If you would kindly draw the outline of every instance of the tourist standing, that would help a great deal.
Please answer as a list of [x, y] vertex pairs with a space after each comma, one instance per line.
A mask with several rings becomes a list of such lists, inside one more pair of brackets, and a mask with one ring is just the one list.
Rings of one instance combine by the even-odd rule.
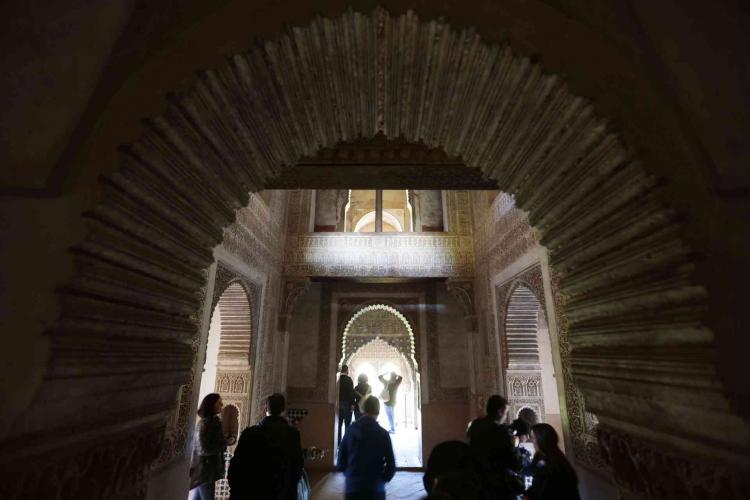
[[339, 408], [338, 415], [339, 419], [338, 424], [338, 444], [340, 444], [344, 433], [342, 433], [342, 426], [347, 433], [352, 420], [352, 414], [356, 400], [356, 396], [352, 379], [348, 376], [348, 365], [342, 365], [339, 377]]
[[384, 404], [389, 422], [390, 429], [389, 430], [390, 433], [395, 433], [395, 419], [394, 410], [396, 403], [396, 397], [398, 388], [402, 381], [402, 377], [391, 370], [389, 379], [385, 379], [385, 374], [380, 375], [379, 378], [385, 388], [381, 394], [381, 399], [384, 399]]
[[228, 476], [231, 500], [263, 499], [272, 500], [297, 500], [297, 487], [303, 472], [304, 458], [299, 431], [290, 425], [282, 415], [285, 408], [285, 397], [277, 393], [268, 397], [266, 404], [266, 415], [259, 424], [245, 429], [242, 433], [230, 463]]
[[501, 395], [492, 395], [486, 403], [486, 415], [476, 419], [471, 423], [467, 433], [468, 441], [478, 461], [488, 490], [494, 492], [494, 498], [505, 500], [510, 499], [523, 492], [523, 485], [516, 479], [515, 472], [520, 470], [521, 465], [514, 447], [509, 427], [503, 424], [507, 418], [508, 402]]
[[356, 399], [354, 407], [354, 412], [355, 420], [358, 420], [363, 414], [362, 406], [365, 400], [371, 393], [371, 387], [368, 383], [368, 376], [363, 373], [358, 376], [358, 384], [354, 388]]
[[337, 469], [345, 474], [345, 500], [385, 500], [385, 486], [393, 477], [395, 473], [395, 460], [390, 435], [377, 423], [380, 407], [379, 399], [370, 396], [366, 398], [363, 404], [363, 416], [353, 424], [345, 436], [339, 448]]
[[580, 500], [578, 489], [578, 479], [575, 471], [559, 447], [559, 438], [557, 433], [550, 424], [540, 423], [531, 427], [531, 436], [537, 450], [533, 458], [532, 467], [533, 478], [531, 486], [526, 493], [526, 498], [533, 500]]
[[189, 500], [214, 500], [216, 481], [223, 478], [225, 470], [224, 455], [227, 443], [219, 416], [223, 407], [223, 403], [219, 394], [211, 393], [204, 397], [200, 405], [197, 413], [200, 419], [197, 425], [197, 438], [192, 457], [190, 472], [190, 485]]

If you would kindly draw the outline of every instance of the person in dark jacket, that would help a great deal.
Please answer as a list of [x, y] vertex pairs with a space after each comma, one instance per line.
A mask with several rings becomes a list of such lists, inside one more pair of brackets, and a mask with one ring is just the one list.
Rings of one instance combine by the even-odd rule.
[[[430, 453], [423, 477], [424, 490], [430, 495], [434, 490], [444, 495], [449, 493], [450, 486], [457, 485], [456, 478], [468, 478], [476, 484], [480, 484], [479, 474], [473, 452], [467, 443], [460, 441], [445, 441], [435, 446]], [[436, 489], [436, 485], [441, 482], [442, 486]]]
[[371, 387], [368, 383], [368, 378], [366, 374], [363, 373], [358, 376], [358, 384], [354, 388], [356, 399], [354, 407], [354, 415], [355, 421], [357, 420], [362, 416], [363, 412], [361, 407], [365, 399], [370, 395], [372, 391]]
[[339, 410], [338, 433], [338, 443], [340, 443], [343, 436], [342, 429], [342, 425], [345, 431], [347, 433], [352, 420], [352, 414], [356, 400], [356, 395], [352, 379], [348, 375], [348, 366], [344, 364], [341, 368], [339, 379]]
[[531, 430], [532, 439], [537, 451], [533, 459], [532, 465], [533, 479], [532, 484], [525, 494], [525, 498], [531, 500], [580, 500], [577, 475], [574, 469], [558, 446], [559, 440], [557, 433], [550, 424], [540, 423], [533, 426]]
[[222, 409], [223, 403], [219, 394], [211, 393], [204, 397], [197, 412], [200, 419], [198, 426], [198, 437], [190, 470], [190, 487], [189, 500], [213, 500], [215, 495], [215, 485], [216, 481], [223, 478], [225, 470], [224, 455], [226, 449], [227, 441], [223, 433], [221, 420], [218, 416]]
[[495, 492], [495, 499], [510, 499], [523, 491], [523, 485], [516, 478], [513, 473], [521, 469], [520, 461], [512, 441], [511, 432], [508, 426], [503, 424], [507, 417], [508, 403], [502, 396], [492, 395], [486, 403], [486, 415], [476, 419], [471, 423], [467, 433], [468, 442], [477, 459], [488, 490]]
[[380, 407], [379, 399], [371, 396], [367, 398], [363, 404], [364, 415], [358, 420], [354, 422], [342, 441], [339, 451], [337, 469], [345, 474], [345, 500], [385, 500], [385, 485], [393, 478], [396, 469], [392, 444], [388, 432], [377, 423]]
[[266, 417], [257, 425], [249, 427], [242, 432], [229, 467], [228, 476], [231, 500], [261, 499], [268, 500], [291, 500], [297, 498], [297, 487], [303, 472], [304, 458], [299, 431], [290, 425], [281, 415], [285, 408], [285, 397], [279, 393], [269, 396], [266, 405]]

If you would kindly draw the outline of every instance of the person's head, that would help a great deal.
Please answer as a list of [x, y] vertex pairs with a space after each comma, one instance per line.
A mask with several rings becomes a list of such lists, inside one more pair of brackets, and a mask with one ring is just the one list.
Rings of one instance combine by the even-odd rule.
[[519, 442], [523, 443], [528, 441], [530, 432], [530, 427], [528, 423], [522, 419], [518, 418], [512, 422], [511, 426], [510, 426], [515, 436], [519, 438]]
[[390, 380], [395, 380], [397, 376], [397, 373], [395, 371], [391, 371], [390, 374]]
[[465, 468], [459, 468], [446, 473], [436, 478], [431, 492], [430, 493], [430, 498], [436, 498], [444, 500], [479, 500], [487, 497], [488, 491], [484, 490], [482, 481], [480, 476], [476, 471]]
[[282, 394], [278, 393], [274, 393], [267, 398], [266, 405], [266, 413], [271, 416], [278, 416], [282, 414], [285, 409], [285, 398]]
[[373, 418], [377, 418], [379, 414], [380, 408], [380, 403], [377, 397], [370, 396], [365, 399], [363, 406], [363, 410], [365, 414]]
[[486, 412], [488, 417], [498, 422], [501, 422], [506, 419], [508, 403], [506, 399], [499, 395], [493, 395], [488, 398], [486, 405]]
[[365, 374], [363, 373], [358, 376], [358, 382], [364, 384], [368, 382], [368, 376]]
[[223, 403], [221, 397], [218, 393], [211, 393], [204, 397], [199, 406], [197, 413], [200, 418], [209, 418], [220, 413], [223, 407]]
[[557, 433], [551, 425], [544, 423], [538, 423], [531, 428], [531, 435], [536, 449], [547, 455], [558, 453], [560, 452], [558, 444], [559, 442], [559, 438]]
[[345, 364], [343, 364], [340, 371], [341, 374], [348, 374], [348, 366]]
[[527, 408], [522, 408], [519, 413], [518, 417], [526, 422], [530, 427], [538, 423], [538, 419], [536, 414], [533, 409]]
[[438, 478], [455, 470], [473, 467], [473, 457], [471, 449], [469, 445], [462, 441], [445, 441], [435, 446], [430, 453], [423, 478], [423, 483], [426, 491], [430, 494]]

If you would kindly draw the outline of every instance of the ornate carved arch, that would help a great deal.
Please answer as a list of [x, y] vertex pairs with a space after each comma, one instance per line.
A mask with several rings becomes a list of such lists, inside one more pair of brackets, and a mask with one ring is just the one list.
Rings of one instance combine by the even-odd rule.
[[349, 336], [349, 331], [360, 317], [368, 313], [375, 311], [386, 311], [394, 316], [403, 324], [407, 334], [407, 339], [394, 339], [387, 337], [382, 337], [383, 342], [384, 341], [405, 355], [415, 373], [418, 371], [418, 364], [416, 360], [415, 343], [415, 336], [410, 322], [396, 307], [380, 303], [376, 303], [361, 307], [350, 317], [345, 326], [342, 335], [341, 357], [339, 366], [352, 356], [360, 349], [370, 341], [378, 337], [377, 335], [365, 338], [352, 342]]
[[[93, 230], [74, 250], [77, 273], [62, 290], [62, 318], [49, 332], [52, 348], [45, 379], [28, 413], [45, 415], [53, 408], [58, 429], [85, 427], [146, 434], [175, 406], [174, 395], [190, 376], [206, 269], [213, 263], [212, 248], [222, 240], [222, 230], [248, 202], [249, 191], [258, 191], [283, 168], [323, 147], [379, 133], [439, 148], [480, 169], [530, 213], [531, 224], [540, 231], [565, 300], [570, 342], [570, 369], [611, 443], [631, 439], [661, 454], [705, 458], [704, 462], [749, 466], [748, 442], [709, 442], [685, 416], [684, 400], [694, 397], [696, 385], [714, 402], [714, 418], [729, 425], [727, 435], [746, 435], [746, 424], [733, 415], [716, 375], [714, 334], [704, 326], [706, 293], [695, 277], [692, 251], [681, 239], [678, 213], [664, 205], [656, 180], [645, 173], [635, 156], [597, 116], [590, 102], [571, 94], [559, 76], [546, 74], [528, 58], [515, 56], [510, 47], [485, 44], [474, 30], [455, 31], [443, 21], [421, 22], [412, 12], [394, 17], [379, 8], [370, 14], [349, 12], [335, 19], [319, 19], [231, 59], [223, 66], [200, 74], [194, 86], [171, 99], [164, 114], [148, 121], [142, 138], [123, 149], [123, 168], [104, 180], [103, 201], [86, 214]], [[131, 382], [133, 369], [153, 374], [149, 394], [124, 399], [118, 413], [78, 411], [86, 404], [97, 409], [103, 372], [112, 391]], [[69, 410], [58, 405], [57, 381], [76, 376], [81, 388]], [[625, 446], [610, 446], [607, 456], [618, 474], [631, 475]], [[49, 423], [31, 418], [24, 429], [31, 435], [42, 432]], [[646, 476], [622, 481], [632, 487], [663, 480]], [[119, 483], [141, 487], [146, 476], [133, 473]], [[736, 485], [740, 476], [722, 468], [721, 479]], [[18, 468], [18, 484], [33, 482], [25, 468]], [[654, 413], [670, 424], [654, 433]], [[647, 395], [632, 392], [633, 384], [650, 388]], [[635, 360], [647, 361], [652, 370], [644, 370]], [[78, 491], [70, 481], [60, 488]]]

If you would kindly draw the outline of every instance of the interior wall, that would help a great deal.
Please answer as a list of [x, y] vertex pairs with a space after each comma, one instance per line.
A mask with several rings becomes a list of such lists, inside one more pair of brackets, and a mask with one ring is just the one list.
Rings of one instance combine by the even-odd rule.
[[293, 361], [288, 364], [287, 379], [287, 385], [300, 388], [315, 387], [317, 371], [326, 367], [318, 367], [319, 334], [318, 330], [321, 306], [321, 285], [313, 282], [309, 287], [297, 300], [293, 313], [290, 318], [290, 326], [289, 359]]
[[438, 311], [437, 319], [440, 379], [441, 385], [446, 388], [458, 388], [465, 389], [469, 386], [468, 355], [468, 345], [464, 319], [465, 314], [460, 305], [456, 303], [453, 297], [444, 286], [437, 286]]
[[443, 200], [442, 191], [438, 190], [418, 190], [418, 206], [420, 222], [420, 230], [423, 232], [440, 232], [445, 230], [444, 225]]
[[[282, 364], [275, 333], [280, 295], [281, 263], [280, 256], [285, 234], [282, 229], [285, 219], [286, 193], [281, 191], [268, 191], [265, 200], [258, 194], [253, 194], [247, 207], [238, 212], [237, 221], [225, 230], [222, 244], [214, 250], [217, 270], [210, 287], [211, 292], [204, 301], [210, 315], [228, 284], [237, 279], [249, 293], [252, 320], [251, 363], [253, 369], [250, 378], [250, 425], [256, 423], [262, 413], [261, 396], [283, 389], [277, 367]], [[196, 410], [199, 403], [199, 392], [203, 382], [203, 371], [209, 348], [209, 328], [219, 315], [206, 317], [205, 331], [198, 345], [194, 361], [192, 383], [187, 386], [186, 401], [179, 405], [173, 418], [174, 426], [167, 429], [167, 442], [148, 485], [148, 498], [186, 498], [188, 491], [187, 474], [195, 437]]]
[[343, 211], [348, 199], [348, 190], [328, 190], [318, 189], [315, 194], [315, 217], [314, 232], [323, 232], [344, 231]]
[[[540, 245], [537, 233], [530, 225], [527, 215], [516, 207], [513, 198], [504, 193], [497, 195], [488, 208], [486, 192], [472, 192], [472, 202], [475, 234], [477, 307], [479, 316], [487, 319], [481, 323], [488, 350], [480, 355], [479, 378], [494, 378], [494, 388], [513, 402], [513, 395], [507, 392], [505, 376], [507, 358], [500, 335], [506, 317], [499, 317], [504, 312], [510, 293], [517, 284], [530, 287], [541, 307], [537, 336], [544, 410], [541, 420], [553, 426], [560, 435], [567, 455], [580, 468], [586, 468], [596, 480], [593, 491], [607, 490], [602, 484], [613, 484], [599, 455], [593, 421], [586, 418], [586, 412], [581, 399], [568, 402], [567, 397], [578, 392], [570, 386], [572, 379], [564, 377], [562, 351], [568, 348], [560, 341], [557, 321], [561, 313], [561, 303], [556, 296], [544, 250]], [[496, 293], [501, 285], [506, 293], [501, 296]], [[586, 498], [598, 498], [594, 492]], [[590, 485], [582, 485], [582, 491], [588, 489]]]

